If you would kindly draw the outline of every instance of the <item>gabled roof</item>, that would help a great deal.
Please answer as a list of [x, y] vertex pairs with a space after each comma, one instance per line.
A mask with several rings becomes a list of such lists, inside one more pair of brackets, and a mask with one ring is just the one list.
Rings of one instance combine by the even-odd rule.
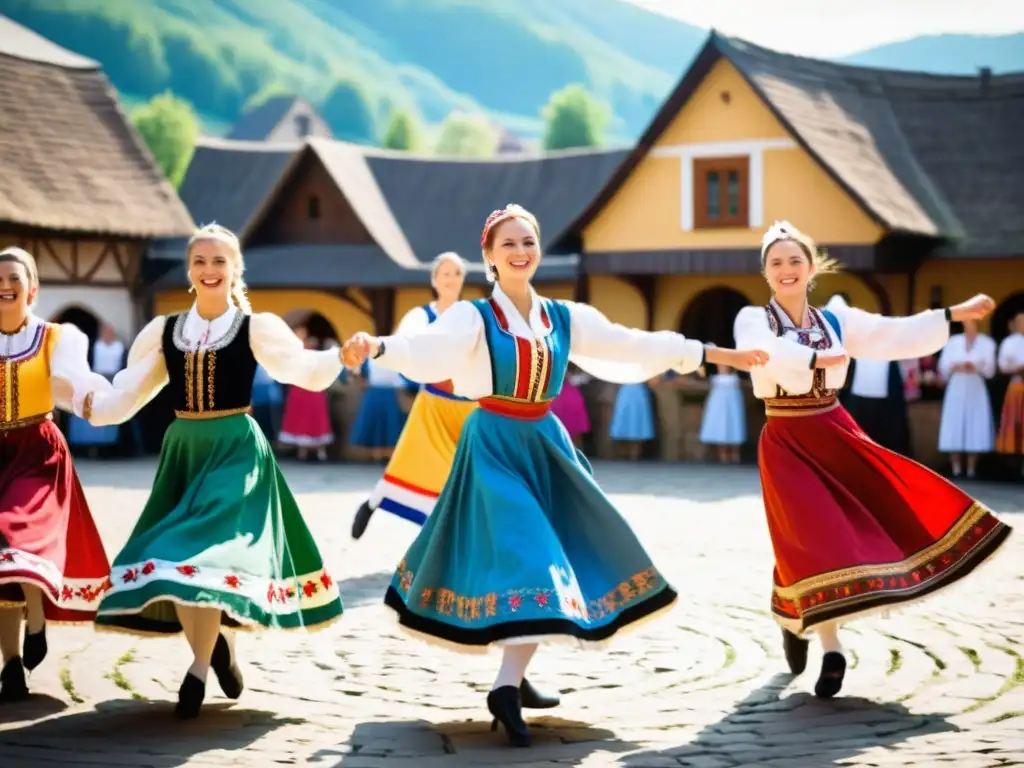
[[194, 223], [169, 183], [164, 179], [150, 153], [120, 107], [112, 88], [96, 62], [68, 51], [5, 17], [0, 18], [0, 222], [59, 232], [138, 238], [173, 237], [191, 232]]
[[637, 145], [592, 203], [557, 239], [582, 230], [595, 217], [678, 114], [712, 68], [723, 57], [731, 63], [795, 139], [869, 215], [890, 231], [945, 239], [966, 255], [1018, 255], [1024, 251], [1024, 220], [1015, 212], [1024, 196], [1024, 144], [1019, 138], [1024, 118], [1024, 73], [979, 77], [945, 76], [849, 66], [779, 53], [713, 32], [686, 74], [659, 111]]
[[[479, 244], [480, 229], [489, 211], [514, 201], [536, 212], [545, 231], [557, 230], [573, 219], [625, 157], [626, 150], [561, 152], [543, 156], [474, 161], [445, 160], [369, 148], [337, 141], [313, 138], [300, 145], [270, 145], [263, 143], [205, 139], [199, 144], [181, 188], [182, 196], [199, 223], [216, 221], [240, 233], [243, 241], [253, 233], [280, 195], [288, 193], [290, 181], [304, 159], [312, 155], [322, 164], [376, 244], [271, 244], [247, 247], [247, 279], [252, 286], [293, 285], [413, 285], [427, 282], [430, 262], [438, 253], [454, 249], [469, 262], [469, 282], [485, 283]], [[546, 256], [537, 277], [542, 281], [570, 281], [576, 278], [578, 257], [574, 254]], [[150, 254], [157, 258], [181, 258], [185, 244], [178, 242]], [[289, 276], [283, 277], [277, 259], [288, 265]], [[166, 279], [177, 284], [177, 271]]]
[[232, 127], [226, 137], [228, 139], [246, 141], [265, 141], [298, 102], [305, 104], [311, 110], [316, 110], [304, 100], [296, 96], [277, 96], [270, 98], [262, 104], [243, 114]]

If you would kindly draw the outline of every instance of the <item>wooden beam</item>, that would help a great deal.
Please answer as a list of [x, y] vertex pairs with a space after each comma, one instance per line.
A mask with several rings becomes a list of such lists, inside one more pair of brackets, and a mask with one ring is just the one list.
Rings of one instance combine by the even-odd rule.
[[391, 334], [394, 324], [395, 296], [395, 288], [383, 288], [381, 289], [371, 289], [369, 293], [372, 304], [371, 316], [374, 323], [374, 331], [376, 335], [381, 336]]
[[49, 239], [44, 239], [38, 242], [38, 247], [43, 250], [55, 261], [60, 268], [67, 276], [70, 282], [75, 282], [77, 276], [75, 271], [74, 264], [70, 265], [65, 264], [61, 258], [57, 254], [55, 250], [52, 246]]
[[92, 279], [98, 271], [112, 250], [116, 248], [113, 241], [107, 241], [104, 245], [99, 257], [87, 273], [80, 278], [79, 282], [84, 283], [92, 283]]
[[892, 315], [892, 302], [887, 290], [877, 278], [873, 272], [855, 272], [854, 274], [861, 279], [878, 300], [881, 308], [881, 315]]
[[642, 330], [653, 330], [654, 317], [655, 311], [654, 305], [656, 280], [658, 278], [654, 275], [646, 274], [644, 275], [623, 275], [621, 277], [640, 291], [644, 299], [646, 312], [646, 327]]
[[372, 316], [373, 314], [373, 308], [372, 297], [369, 302], [365, 301], [360, 301], [352, 292], [349, 288], [334, 288], [326, 290], [327, 293], [347, 303], [363, 313]]

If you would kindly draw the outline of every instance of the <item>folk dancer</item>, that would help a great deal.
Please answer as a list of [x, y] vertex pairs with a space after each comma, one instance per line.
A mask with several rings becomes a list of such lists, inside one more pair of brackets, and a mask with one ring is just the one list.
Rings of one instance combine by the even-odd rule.
[[998, 365], [1000, 372], [1010, 377], [1004, 400], [996, 448], [999, 453], [1016, 456], [1021, 463], [1020, 470], [1024, 475], [1024, 311], [1014, 317], [1014, 332], [1001, 341], [998, 352]]
[[801, 636], [813, 629], [825, 651], [815, 693], [830, 699], [841, 690], [847, 664], [837, 631], [838, 622], [919, 599], [959, 580], [996, 551], [1011, 531], [986, 508], [935, 473], [871, 440], [836, 401], [836, 391], [843, 385], [849, 358], [894, 359], [921, 357], [937, 351], [949, 338], [949, 322], [983, 318], [994, 306], [989, 297], [980, 295], [949, 310], [929, 310], [907, 318], [886, 318], [843, 305], [824, 311], [808, 305], [807, 293], [814, 277], [836, 267], [816, 250], [812, 240], [789, 223], [777, 223], [764, 235], [762, 251], [763, 272], [774, 295], [768, 306], [743, 308], [735, 321], [736, 344], [766, 347], [772, 358], [766, 367], [752, 371], [754, 394], [765, 401], [767, 420], [758, 447], [764, 501], [775, 557], [772, 611], [783, 630], [785, 655], [794, 675], [806, 668], [808, 641]]
[[[88, 369], [88, 338], [73, 325], [44, 322], [29, 311], [40, 289], [34, 257], [18, 247], [0, 251], [0, 649], [3, 665], [0, 675], [0, 702], [21, 701], [29, 695], [24, 671], [38, 668], [48, 653], [46, 622], [91, 623], [101, 595], [109, 585], [109, 564], [66, 443], [51, 414], [56, 406], [70, 411], [75, 386], [89, 386], [105, 380]], [[25, 629], [23, 644], [21, 636], [23, 617]]]
[[[358, 508], [352, 525], [351, 536], [358, 540], [364, 533], [372, 515], [378, 508], [422, 526], [432, 511], [451, 469], [462, 428], [468, 416], [476, 407], [476, 403], [453, 394], [451, 381], [424, 384], [414, 401], [404, 428], [382, 477], [367, 500]], [[409, 311], [399, 324], [395, 335], [411, 336], [424, 331], [460, 299], [466, 273], [466, 263], [454, 252], [445, 252], [435, 258], [431, 271], [431, 285], [437, 297], [435, 301]]]
[[650, 333], [614, 325], [590, 305], [542, 299], [530, 285], [541, 260], [539, 225], [531, 214], [514, 204], [489, 215], [480, 240], [488, 273], [496, 283], [491, 298], [456, 303], [426, 330], [412, 338], [398, 335], [380, 338], [358, 333], [345, 344], [347, 364], [354, 365], [367, 355], [417, 381], [452, 380], [455, 393], [480, 403], [466, 421], [449, 478], [431, 514], [394, 575], [384, 600], [405, 628], [421, 638], [455, 646], [464, 652], [483, 652], [490, 645], [504, 646], [502, 665], [486, 701], [495, 727], [503, 723], [511, 745], [529, 746], [530, 732], [522, 717], [521, 686], [527, 666], [540, 642], [564, 640], [596, 644], [674, 604], [677, 594], [653, 563], [630, 528], [592, 478], [589, 463], [574, 447], [565, 429], [549, 410], [561, 387], [570, 357], [583, 369], [604, 380], [642, 382], [673, 366], [687, 372], [700, 366], [705, 358], [749, 367], [762, 359], [762, 353], [704, 349], [701, 343], [671, 332]]
[[937, 366], [940, 379], [945, 384], [938, 441], [939, 452], [950, 455], [952, 475], [957, 478], [963, 473], [965, 456], [967, 478], [975, 478], [979, 455], [992, 452], [995, 440], [995, 428], [987, 381], [995, 375], [997, 346], [991, 337], [978, 332], [977, 320], [964, 320], [964, 333], [952, 335], [940, 354]]
[[211, 224], [193, 234], [186, 251], [188, 275], [197, 300], [188, 312], [153, 319], [133, 342], [127, 366], [106, 387], [75, 395], [83, 415], [96, 425], [125, 422], [168, 383], [172, 390], [176, 415], [165, 436], [152, 492], [130, 537], [113, 563], [112, 585], [98, 609], [97, 628], [146, 635], [172, 635], [183, 631], [195, 657], [180, 687], [176, 712], [182, 718], [197, 717], [203, 701], [208, 670], [212, 666], [225, 695], [238, 699], [244, 684], [235, 657], [233, 628], [306, 629], [323, 626], [341, 617], [341, 599], [261, 429], [248, 414], [255, 369], [259, 362], [275, 379], [310, 390], [325, 390], [341, 373], [340, 350], [307, 350], [283, 320], [272, 314], [252, 314], [245, 290], [242, 253], [234, 233]]

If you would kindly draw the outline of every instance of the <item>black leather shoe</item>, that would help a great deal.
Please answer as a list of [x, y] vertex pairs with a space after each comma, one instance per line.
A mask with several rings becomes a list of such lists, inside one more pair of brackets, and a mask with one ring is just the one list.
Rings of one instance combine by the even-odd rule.
[[846, 668], [846, 660], [842, 653], [836, 652], [828, 652], [823, 655], [821, 672], [815, 686], [815, 695], [820, 698], [831, 699], [840, 692], [844, 680]]
[[491, 731], [496, 731], [499, 722], [503, 725], [507, 733], [509, 745], [519, 747], [528, 747], [531, 743], [531, 735], [528, 727], [522, 717], [519, 689], [512, 686], [503, 686], [491, 691], [487, 697], [487, 706], [494, 719], [491, 726]]
[[244, 689], [244, 681], [240, 670], [231, 656], [230, 646], [222, 632], [218, 637], [211, 659], [211, 667], [225, 696], [231, 699], [238, 699]]
[[535, 689], [529, 681], [524, 678], [519, 688], [522, 709], [547, 709], [559, 706], [561, 699], [557, 696], [544, 694]]
[[0, 673], [0, 703], [10, 703], [22, 701], [28, 698], [29, 693], [27, 687], [22, 659], [18, 657], [14, 657], [7, 662]]
[[357, 511], [352, 525], [351, 532], [352, 538], [356, 540], [360, 539], [364, 533], [375, 510], [370, 506], [369, 500], [365, 500]]
[[24, 668], [30, 672], [40, 665], [47, 655], [48, 651], [48, 647], [45, 624], [43, 628], [39, 633], [30, 634], [26, 629], [23, 642], [23, 652], [22, 657]]
[[782, 630], [783, 638], [784, 654], [792, 674], [797, 675], [802, 674], [806, 669], [808, 658], [809, 641], [785, 629]]
[[192, 719], [198, 716], [205, 697], [205, 683], [190, 673], [187, 673], [179, 689], [178, 700], [175, 710], [177, 717], [181, 719]]

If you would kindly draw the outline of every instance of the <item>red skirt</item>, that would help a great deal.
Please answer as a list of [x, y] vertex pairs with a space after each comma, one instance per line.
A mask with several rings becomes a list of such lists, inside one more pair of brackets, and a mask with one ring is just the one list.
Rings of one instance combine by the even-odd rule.
[[1006, 391], [1001, 417], [1001, 421], [996, 444], [996, 452], [1008, 454], [1024, 455], [1024, 381], [1018, 380], [1012, 380]]
[[931, 470], [874, 442], [859, 427], [844, 408], [838, 407], [797, 415], [769, 415], [759, 443], [759, 463], [768, 524], [775, 555], [772, 607], [777, 623], [798, 634], [820, 623], [846, 619], [913, 601], [956, 582], [994, 554], [1012, 531], [986, 508]]
[[296, 386], [291, 386], [286, 397], [282, 423], [278, 438], [282, 443], [305, 447], [316, 447], [328, 445], [333, 442], [333, 431], [330, 421], [328, 397], [325, 391], [309, 391]]
[[0, 606], [23, 606], [24, 598], [20, 583], [36, 584], [49, 598], [44, 609], [47, 619], [56, 622], [92, 622], [101, 595], [109, 588], [109, 562], [72, 463], [66, 440], [51, 419], [13, 429], [0, 430]]

